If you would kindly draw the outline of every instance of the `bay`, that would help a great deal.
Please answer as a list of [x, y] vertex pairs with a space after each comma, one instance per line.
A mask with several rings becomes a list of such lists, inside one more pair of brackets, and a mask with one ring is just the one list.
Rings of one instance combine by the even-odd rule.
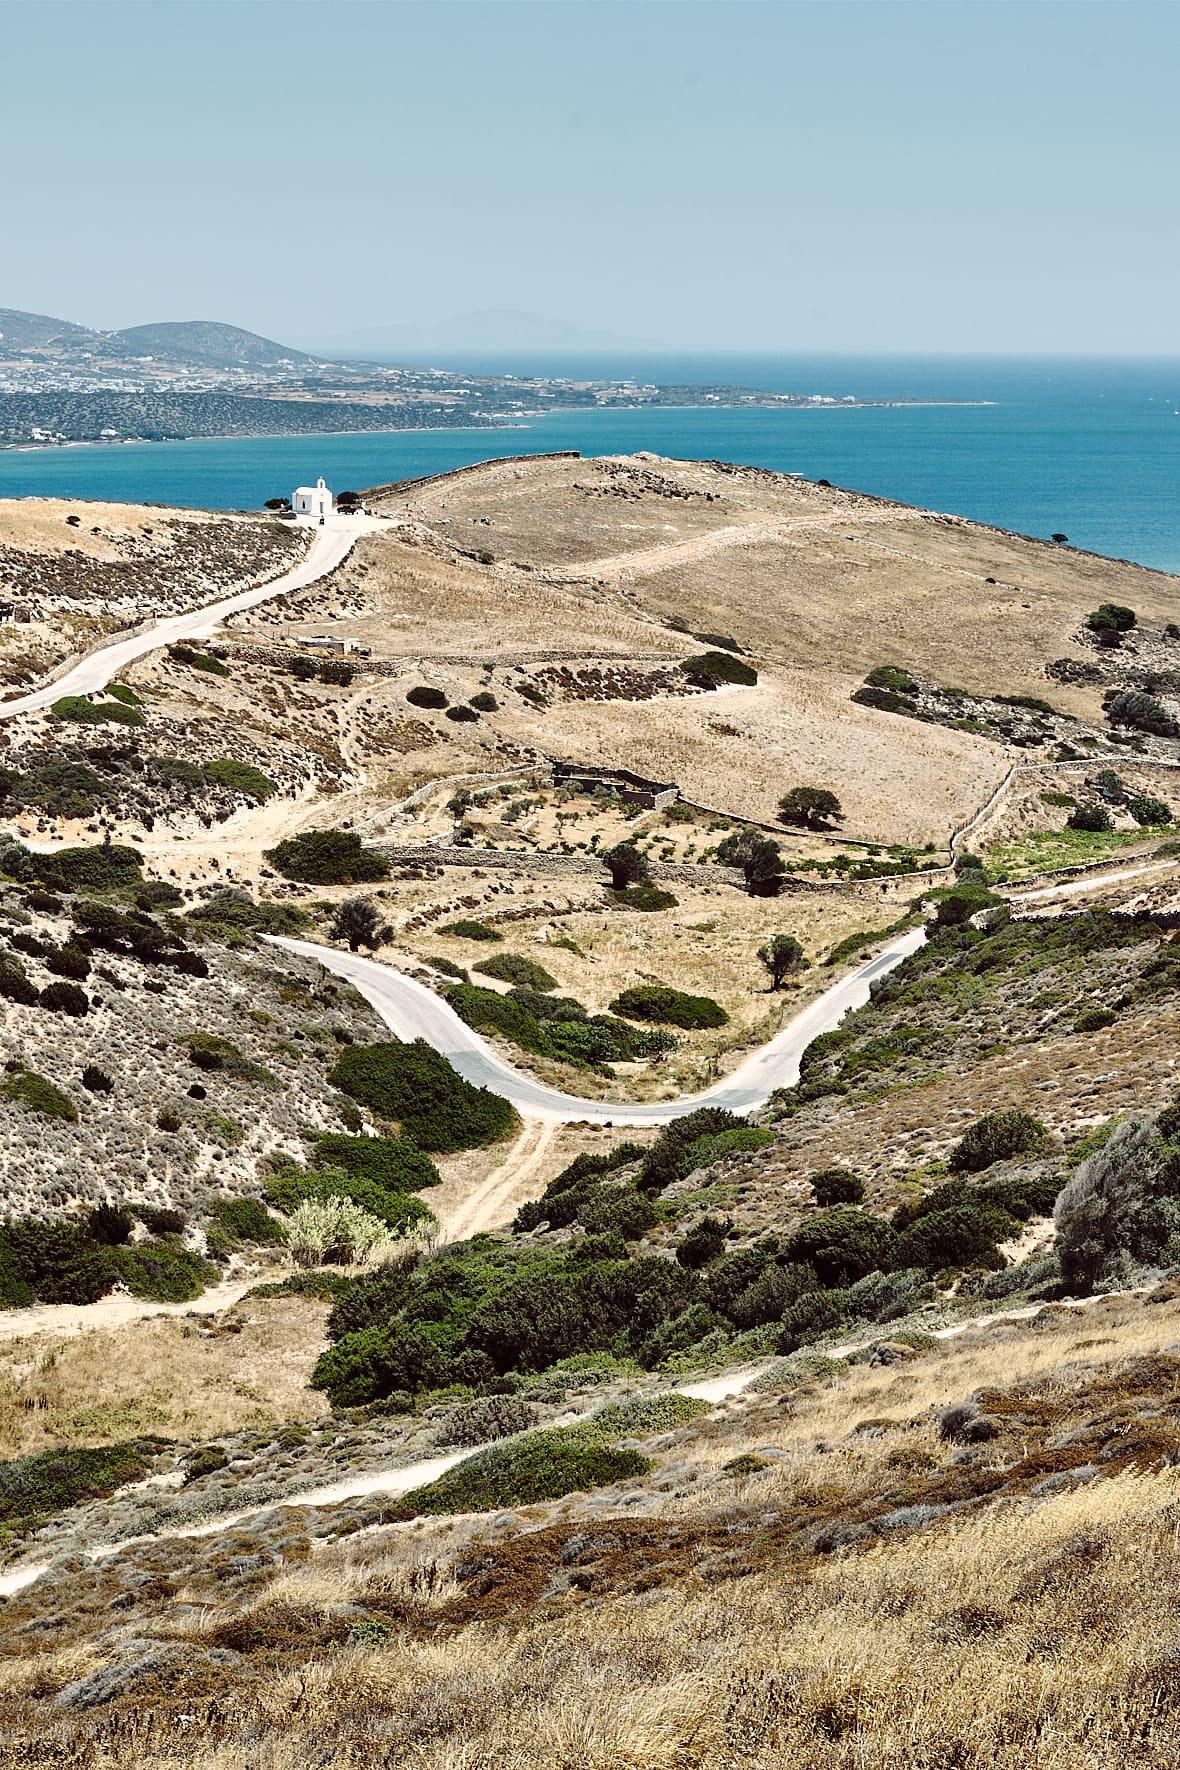
[[1075, 546], [1180, 573], [1180, 360], [967, 359], [622, 353], [584, 357], [433, 353], [433, 359], [460, 372], [534, 374], [753, 387], [842, 398], [979, 403], [729, 409], [698, 407], [554, 412], [509, 428], [241, 439], [0, 451], [0, 496], [54, 496], [248, 510], [322, 474], [335, 489], [356, 488], [437, 472], [497, 455], [569, 448], [593, 455], [646, 451], [679, 458], [720, 459], [801, 474], [1035, 535], [1066, 533]]

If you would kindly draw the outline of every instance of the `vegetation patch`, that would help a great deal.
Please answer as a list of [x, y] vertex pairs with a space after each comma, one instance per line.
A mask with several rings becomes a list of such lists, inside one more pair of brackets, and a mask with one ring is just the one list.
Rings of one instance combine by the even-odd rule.
[[447, 1061], [422, 1039], [408, 1044], [381, 1044], [348, 1047], [338, 1058], [328, 1080], [358, 1102], [398, 1125], [420, 1148], [435, 1153], [447, 1153], [497, 1143], [513, 1133], [520, 1121], [508, 1101], [463, 1080]]
[[72, 695], [63, 697], [52, 704], [50, 712], [57, 721], [91, 725], [108, 723], [126, 726], [143, 726], [146, 718], [137, 706], [128, 704], [121, 698], [93, 701], [84, 695]]
[[611, 1003], [611, 1012], [624, 1018], [692, 1030], [717, 1028], [727, 1024], [729, 1016], [721, 1006], [710, 998], [686, 993], [665, 985], [642, 985], [623, 990]]
[[532, 1432], [502, 1444], [493, 1445], [471, 1457], [429, 1485], [411, 1491], [392, 1510], [396, 1517], [406, 1518], [498, 1510], [558, 1498], [572, 1492], [590, 1491], [651, 1472], [651, 1461], [636, 1451], [612, 1447], [605, 1433], [594, 1423]]
[[376, 850], [366, 849], [354, 831], [328, 829], [307, 832], [285, 839], [267, 852], [265, 858], [286, 878], [297, 882], [313, 884], [346, 884], [380, 881], [389, 877], [389, 865]]
[[54, 1449], [0, 1463], [0, 1522], [27, 1525], [31, 1520], [55, 1516], [89, 1498], [105, 1498], [125, 1484], [141, 1479], [149, 1471], [151, 1451], [141, 1443], [129, 1442], [100, 1448]]

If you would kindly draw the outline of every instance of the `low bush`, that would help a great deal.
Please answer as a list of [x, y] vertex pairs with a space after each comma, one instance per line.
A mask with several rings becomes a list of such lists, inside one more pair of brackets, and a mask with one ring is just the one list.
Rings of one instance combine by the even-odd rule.
[[851, 698], [854, 702], [888, 713], [911, 714], [916, 712], [916, 702], [907, 696], [894, 690], [866, 684], [854, 691]]
[[206, 1073], [220, 1072], [243, 1082], [255, 1082], [274, 1089], [280, 1086], [275, 1076], [268, 1070], [245, 1057], [232, 1042], [220, 1035], [199, 1031], [182, 1037], [180, 1042], [188, 1048], [191, 1063]]
[[50, 1303], [90, 1304], [106, 1294], [118, 1279], [117, 1250], [97, 1246], [76, 1222], [26, 1218], [10, 1221], [0, 1229], [0, 1244], [7, 1252], [11, 1269], [38, 1301]]
[[86, 993], [78, 984], [64, 980], [52, 983], [40, 991], [37, 1005], [51, 1012], [65, 1014], [72, 1017], [82, 1017], [89, 1013], [90, 1001]]
[[68, 1095], [45, 1077], [22, 1067], [5, 1074], [0, 1084], [0, 1094], [31, 1111], [39, 1113], [48, 1118], [73, 1123], [78, 1121], [77, 1107]]
[[717, 1218], [707, 1217], [686, 1234], [676, 1248], [676, 1257], [679, 1264], [693, 1270], [705, 1267], [720, 1257], [725, 1250], [726, 1238], [731, 1225]]
[[840, 1205], [862, 1203], [865, 1195], [865, 1186], [863, 1180], [848, 1168], [832, 1167], [813, 1174], [811, 1182], [815, 1202], [825, 1209]]
[[464, 1081], [445, 1059], [422, 1039], [409, 1044], [380, 1044], [348, 1047], [338, 1058], [329, 1078], [333, 1085], [390, 1121], [397, 1122], [419, 1147], [434, 1153], [446, 1153], [500, 1142], [519, 1126], [517, 1115], [507, 1100]]
[[547, 992], [557, 989], [557, 981], [538, 963], [524, 956], [511, 953], [495, 954], [473, 965], [473, 969], [482, 974], [521, 987], [541, 992]]
[[184, 643], [168, 646], [168, 655], [171, 660], [190, 668], [223, 678], [229, 677], [231, 672], [228, 666], [220, 659], [209, 653], [195, 650]]
[[692, 995], [664, 985], [641, 985], [624, 990], [610, 1003], [610, 1011], [622, 1018], [678, 1027], [687, 1030], [716, 1028], [728, 1024], [729, 1015], [709, 997]]
[[206, 1286], [215, 1282], [219, 1275], [216, 1267], [197, 1254], [172, 1241], [149, 1240], [116, 1251], [117, 1272], [133, 1296], [167, 1303], [190, 1301], [201, 1295]]
[[608, 892], [608, 905], [617, 909], [647, 912], [656, 912], [678, 907], [679, 901], [673, 893], [650, 884], [637, 884]]
[[461, 919], [440, 927], [438, 933], [452, 937], [487, 942], [500, 942], [504, 937], [494, 929], [478, 921], [469, 919]]
[[359, 836], [353, 831], [328, 829], [306, 832], [283, 840], [272, 849], [266, 851], [265, 857], [284, 877], [297, 882], [315, 884], [347, 884], [385, 880], [389, 875], [389, 865], [381, 854], [364, 847]]
[[80, 1079], [82, 1085], [90, 1092], [107, 1095], [113, 1093], [115, 1084], [111, 1076], [95, 1064], [87, 1064], [82, 1070]]
[[264, 1185], [267, 1201], [292, 1219], [306, 1200], [324, 1203], [332, 1199], [344, 1199], [383, 1224], [389, 1236], [400, 1236], [432, 1227], [435, 1221], [428, 1207], [414, 1194], [385, 1187], [362, 1175], [349, 1173], [339, 1168], [305, 1169], [287, 1160]]
[[896, 1264], [897, 1233], [890, 1225], [867, 1213], [849, 1208], [837, 1208], [806, 1220], [790, 1238], [785, 1251], [790, 1260], [811, 1265], [822, 1284], [829, 1286], [848, 1285], [874, 1271], [885, 1270]]
[[229, 758], [217, 758], [204, 765], [202, 771], [207, 779], [259, 803], [264, 802], [277, 791], [276, 783], [260, 769], [252, 765]]
[[433, 1161], [408, 1138], [325, 1134], [316, 1137], [312, 1144], [313, 1159], [318, 1166], [335, 1169], [392, 1192], [413, 1192], [440, 1184], [441, 1177]]
[[186, 920], [215, 935], [219, 929], [236, 930], [252, 933], [297, 934], [307, 927], [309, 920], [307, 913], [293, 906], [256, 902], [246, 891], [229, 888], [220, 890], [188, 912]]
[[970, 1126], [951, 1153], [948, 1163], [954, 1172], [979, 1172], [997, 1162], [1020, 1155], [1034, 1153], [1042, 1148], [1048, 1136], [1046, 1127], [1034, 1117], [1022, 1111], [1006, 1110], [987, 1114]]
[[705, 689], [711, 689], [723, 684], [753, 686], [758, 683], [758, 671], [728, 651], [712, 650], [682, 661], [680, 669], [693, 685]]
[[445, 716], [450, 720], [456, 722], [477, 722], [479, 718], [479, 713], [474, 707], [464, 704], [457, 704], [447, 708]]
[[1134, 820], [1141, 826], [1152, 826], [1165, 825], [1172, 821], [1172, 812], [1170, 807], [1160, 799], [1149, 795], [1130, 795], [1126, 801], [1127, 809]]
[[448, 706], [448, 698], [443, 691], [420, 684], [410, 689], [406, 696], [407, 703], [416, 707], [428, 709], [440, 709]]
[[148, 1447], [138, 1443], [126, 1442], [98, 1448], [60, 1449], [56, 1448], [0, 1463], [0, 1523], [25, 1526], [34, 1519], [54, 1517], [87, 1499], [106, 1498], [118, 1488], [142, 1478], [150, 1467]]
[[870, 686], [908, 694], [916, 692], [918, 684], [908, 671], [901, 667], [892, 665], [881, 665], [871, 670], [865, 678], [865, 683]]
[[1101, 1030], [1115, 1023], [1118, 1017], [1114, 1010], [1100, 1007], [1093, 1007], [1082, 1010], [1076, 1017], [1074, 1023], [1074, 1032], [1085, 1033]]
[[1113, 827], [1113, 821], [1110, 813], [1105, 806], [1094, 804], [1080, 804], [1067, 818], [1067, 828], [1089, 833], [1108, 833]]
[[227, 1235], [240, 1242], [253, 1245], [275, 1245], [285, 1243], [288, 1235], [283, 1227], [260, 1203], [248, 1198], [221, 1198], [214, 1202], [211, 1214], [213, 1220]]
[[129, 705], [118, 699], [94, 702], [84, 695], [64, 696], [52, 704], [50, 710], [52, 717], [60, 721], [92, 725], [107, 723], [129, 726], [142, 726], [145, 722], [144, 714], [135, 706]]
[[650, 1472], [652, 1463], [637, 1451], [612, 1447], [606, 1434], [593, 1423], [535, 1431], [514, 1440], [482, 1450], [430, 1484], [411, 1491], [390, 1510], [400, 1518], [492, 1511], [555, 1499], [574, 1492], [590, 1491]]
[[494, 694], [487, 691], [480, 691], [470, 697], [470, 706], [481, 713], [495, 713], [498, 709], [498, 703]]
[[308, 1197], [301, 1201], [291, 1217], [289, 1240], [293, 1257], [300, 1266], [339, 1265], [362, 1262], [390, 1240], [388, 1226], [379, 1218], [366, 1211], [352, 1199], [340, 1193], [320, 1198]]
[[1175, 719], [1154, 696], [1139, 690], [1121, 690], [1104, 697], [1106, 716], [1111, 725], [1139, 731], [1151, 735], [1175, 737], [1180, 731]]

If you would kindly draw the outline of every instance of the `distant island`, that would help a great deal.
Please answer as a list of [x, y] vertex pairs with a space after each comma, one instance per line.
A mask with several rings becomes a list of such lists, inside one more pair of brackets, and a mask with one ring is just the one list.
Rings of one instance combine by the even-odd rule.
[[460, 374], [450, 369], [324, 360], [220, 321], [164, 322], [109, 333], [19, 310], [0, 309], [0, 447], [366, 432], [451, 428], [499, 428], [559, 410], [697, 407], [782, 409], [964, 403], [923, 400], [869, 400], [766, 391], [731, 385], [655, 384], [623, 379]]

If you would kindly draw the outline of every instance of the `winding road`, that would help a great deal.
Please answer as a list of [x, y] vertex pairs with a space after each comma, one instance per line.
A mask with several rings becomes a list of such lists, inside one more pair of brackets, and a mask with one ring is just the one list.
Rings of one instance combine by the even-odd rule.
[[639, 1104], [583, 1099], [549, 1087], [509, 1065], [436, 994], [412, 978], [384, 964], [310, 941], [271, 936], [272, 943], [300, 956], [315, 960], [359, 990], [400, 1041], [423, 1039], [446, 1058], [466, 1080], [506, 1098], [523, 1116], [553, 1121], [584, 1122], [621, 1127], [663, 1125], [705, 1106], [722, 1107], [743, 1116], [764, 1104], [775, 1090], [790, 1086], [798, 1079], [801, 1054], [815, 1037], [836, 1027], [848, 1011], [867, 1003], [872, 985], [925, 943], [925, 930], [915, 929], [897, 939], [799, 1013], [773, 1039], [750, 1055], [735, 1071], [704, 1092], [670, 1101]]
[[360, 534], [380, 525], [373, 519], [331, 517], [322, 529], [316, 527], [314, 541], [302, 564], [282, 576], [215, 602], [161, 621], [94, 651], [61, 677], [17, 699], [0, 702], [0, 719], [42, 711], [64, 696], [92, 694], [101, 690], [128, 664], [153, 651], [181, 640], [207, 636], [222, 620], [284, 594], [303, 589], [338, 566], [348, 554]]

